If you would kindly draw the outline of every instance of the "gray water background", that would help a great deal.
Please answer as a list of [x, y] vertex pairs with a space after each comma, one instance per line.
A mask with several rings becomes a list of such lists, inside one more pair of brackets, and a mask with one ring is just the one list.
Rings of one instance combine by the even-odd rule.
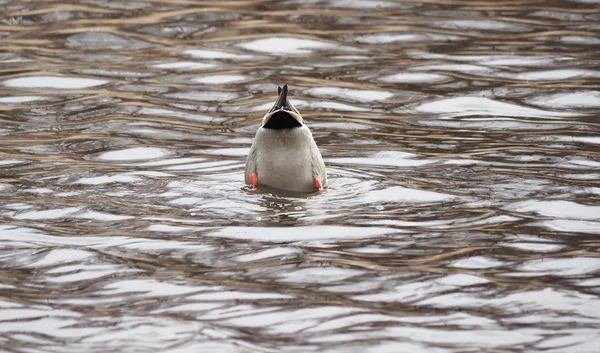
[[[596, 1], [351, 1], [8, 1], [0, 1], [0, 350], [8, 352], [435, 352], [597, 352], [600, 345], [600, 124], [600, 3]], [[262, 116], [274, 101], [276, 84], [289, 84], [291, 100], [303, 114], [327, 162], [330, 186], [323, 194], [304, 198], [250, 193], [243, 185], [244, 159]]]

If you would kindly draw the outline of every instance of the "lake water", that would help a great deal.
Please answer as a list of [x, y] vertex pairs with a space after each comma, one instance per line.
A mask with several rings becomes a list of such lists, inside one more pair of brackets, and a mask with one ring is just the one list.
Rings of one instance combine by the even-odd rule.
[[[417, 1], [222, 1], [33, 1], [0, 0], [0, 350], [7, 352], [328, 352], [462, 352], [598, 352], [600, 337], [600, 0], [474, 1], [443, 0]], [[328, 166], [329, 188], [323, 194], [305, 197], [249, 192], [242, 182], [245, 157], [262, 116], [274, 102], [276, 85], [289, 84], [292, 103], [303, 113]]]

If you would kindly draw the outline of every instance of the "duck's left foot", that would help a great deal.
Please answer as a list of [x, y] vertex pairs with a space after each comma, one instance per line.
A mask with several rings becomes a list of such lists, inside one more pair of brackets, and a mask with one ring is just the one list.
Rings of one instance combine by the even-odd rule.
[[252, 191], [258, 191], [258, 178], [256, 173], [253, 173], [251, 176]]

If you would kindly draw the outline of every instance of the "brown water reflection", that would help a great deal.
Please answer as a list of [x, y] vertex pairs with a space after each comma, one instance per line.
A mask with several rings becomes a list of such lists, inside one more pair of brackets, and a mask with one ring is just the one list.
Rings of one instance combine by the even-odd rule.
[[[600, 8], [598, 1], [226, 1], [88, 1], [0, 1], [0, 173], [0, 348], [10, 352], [538, 352], [595, 352], [600, 341], [599, 258], [600, 235], [599, 39]], [[261, 116], [271, 105], [275, 84], [290, 84], [294, 104], [302, 111], [328, 164], [330, 187], [324, 194], [305, 198], [250, 192], [243, 185], [244, 159]]]

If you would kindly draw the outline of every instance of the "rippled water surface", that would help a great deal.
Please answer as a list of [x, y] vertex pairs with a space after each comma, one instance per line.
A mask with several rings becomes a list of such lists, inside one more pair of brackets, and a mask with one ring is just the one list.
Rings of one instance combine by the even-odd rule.
[[[103, 1], [3, 1], [0, 9], [0, 348], [9, 352], [597, 352], [600, 344], [600, 38], [600, 2], [595, 0], [473, 1], [306, 1]], [[302, 198], [248, 191], [242, 182], [245, 157], [262, 116], [274, 101], [276, 84], [289, 84], [292, 103], [302, 112], [327, 162], [330, 187], [322, 194]]]

